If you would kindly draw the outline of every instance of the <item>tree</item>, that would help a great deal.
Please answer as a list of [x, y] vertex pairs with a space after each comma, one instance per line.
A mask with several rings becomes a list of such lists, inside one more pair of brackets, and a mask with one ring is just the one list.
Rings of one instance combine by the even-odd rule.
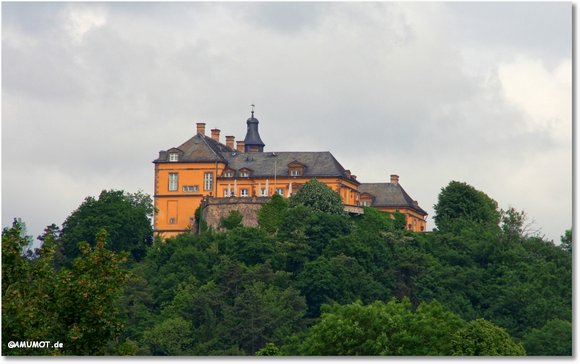
[[303, 298], [295, 288], [282, 289], [262, 282], [256, 282], [249, 286], [234, 300], [233, 305], [226, 306], [224, 312], [224, 321], [220, 335], [231, 343], [237, 345], [248, 354], [253, 355], [259, 349], [263, 347], [269, 342], [279, 345], [285, 337], [304, 327], [303, 317], [305, 313], [306, 305]]
[[547, 322], [544, 326], [539, 329], [531, 329], [524, 337], [523, 341], [528, 355], [539, 356], [572, 356], [572, 324], [568, 321], [555, 319]]
[[86, 242], [78, 244], [81, 256], [73, 260], [73, 268], [64, 268], [59, 272], [57, 284], [54, 295], [58, 311], [58, 319], [61, 326], [60, 331], [64, 346], [64, 352], [68, 355], [103, 355], [106, 343], [117, 338], [121, 334], [122, 326], [116, 302], [120, 297], [127, 278], [127, 272], [121, 268], [126, 260], [126, 254], [116, 254], [105, 247], [105, 234], [103, 230], [97, 235], [95, 247], [91, 248]]
[[95, 246], [96, 242], [95, 237], [101, 229], [106, 229], [108, 238], [107, 242], [111, 250], [115, 252], [129, 251], [135, 261], [139, 261], [145, 256], [146, 247], [153, 242], [151, 220], [154, 211], [151, 197], [141, 192], [132, 194], [117, 190], [103, 190], [97, 199], [91, 196], [86, 198], [82, 204], [73, 212], [67, 218], [63, 224], [62, 232], [63, 250], [65, 261], [69, 263], [80, 254], [77, 243], [85, 241], [91, 246]]
[[299, 205], [303, 205], [314, 211], [332, 214], [344, 214], [344, 207], [340, 195], [323, 183], [319, 182], [315, 179], [312, 179], [304, 184], [300, 190], [289, 199], [289, 207], [294, 207]]
[[350, 303], [357, 299], [361, 299], [367, 302], [377, 299], [381, 299], [386, 297], [388, 290], [369, 275], [357, 262], [354, 258], [343, 255], [328, 258], [322, 256], [313, 261], [306, 263], [303, 269], [298, 276], [298, 280], [297, 284], [303, 294], [307, 300], [310, 316], [318, 316], [322, 304], [327, 303], [335, 302], [343, 304]]
[[450, 355], [450, 339], [455, 331], [461, 328], [464, 324], [463, 320], [445, 309], [437, 302], [421, 304], [415, 313], [408, 298], [401, 301], [391, 300], [387, 302], [376, 301], [366, 306], [359, 301], [348, 305], [324, 305], [321, 320], [308, 330], [306, 338], [301, 346], [301, 354], [308, 355], [363, 355], [367, 356], [420, 355]]
[[242, 226], [242, 222], [243, 216], [239, 211], [235, 210], [234, 210], [229, 213], [227, 217], [225, 217], [221, 218], [219, 226], [227, 230], [231, 230], [237, 227], [241, 227]]
[[9, 341], [34, 340], [50, 340], [54, 342], [61, 340], [56, 329], [59, 325], [57, 308], [58, 304], [54, 299], [54, 293], [57, 283], [51, 261], [55, 251], [55, 241], [48, 231], [43, 237], [44, 242], [36, 259], [30, 260], [25, 255], [25, 248], [30, 244], [30, 237], [26, 235], [24, 223], [18, 219], [15, 219], [11, 228], [5, 228], [2, 233], [2, 350], [5, 355], [49, 355], [54, 352], [49, 349], [22, 349], [16, 348], [8, 349], [7, 345]]
[[259, 211], [258, 216], [259, 226], [267, 231], [268, 233], [273, 234], [277, 232], [282, 222], [283, 215], [288, 206], [288, 201], [278, 194], [274, 194], [271, 201], [263, 205]]
[[505, 329], [501, 328], [486, 320], [482, 319], [478, 319], [468, 323], [465, 327], [456, 332], [451, 341], [453, 356], [523, 356], [527, 354], [521, 344], [515, 342]]
[[149, 348], [152, 355], [170, 356], [187, 355], [192, 355], [191, 349], [192, 339], [192, 328], [189, 322], [179, 317], [175, 317], [164, 320], [145, 333], [144, 338], [145, 343]]
[[452, 181], [449, 185], [442, 189], [438, 197], [438, 203], [434, 206], [435, 214], [434, 219], [437, 226], [438, 230], [459, 232], [464, 228], [476, 225], [484, 227], [498, 226], [500, 218], [497, 202], [492, 199], [484, 193], [467, 184], [462, 182]]
[[10, 229], [5, 229], [2, 236], [3, 266], [3, 306], [3, 349], [9, 340], [49, 340], [53, 343], [60, 341], [63, 345], [63, 349], [13, 350], [4, 351], [11, 355], [47, 355], [54, 354], [77, 355], [104, 355], [110, 347], [114, 349], [122, 328], [115, 302], [119, 297], [127, 275], [121, 268], [126, 257], [111, 252], [105, 248], [105, 236], [103, 232], [96, 238], [96, 246], [91, 249], [86, 242], [79, 244], [80, 256], [74, 260], [71, 268], [62, 268], [59, 272], [54, 269], [53, 260], [57, 244], [50, 228], [43, 236], [43, 244], [35, 260], [30, 260], [22, 255], [22, 248], [27, 241], [22, 235], [22, 227], [17, 223]]
[[572, 236], [572, 231], [571, 229], [567, 229], [564, 234], [561, 238], [561, 245], [560, 245], [563, 250], [570, 252], [572, 252], [573, 241]]

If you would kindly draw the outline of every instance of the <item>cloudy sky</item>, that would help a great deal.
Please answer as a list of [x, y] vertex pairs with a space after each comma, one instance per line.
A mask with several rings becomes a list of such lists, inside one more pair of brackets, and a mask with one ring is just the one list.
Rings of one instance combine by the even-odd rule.
[[153, 161], [160, 151], [180, 144], [194, 135], [196, 121], [243, 139], [251, 103], [255, 104], [261, 135], [269, 151], [331, 151], [344, 167], [351, 170], [363, 182], [388, 181], [390, 174], [399, 174], [402, 186], [430, 213], [429, 230], [438, 192], [452, 180], [466, 182], [494, 198], [502, 208], [523, 209], [547, 238], [557, 240], [572, 223], [572, 9], [571, 3], [78, 3], [2, 3], [2, 226], [8, 226], [14, 217], [22, 217], [34, 237], [52, 222], [59, 225], [88, 195], [97, 196], [102, 189], [153, 192]]

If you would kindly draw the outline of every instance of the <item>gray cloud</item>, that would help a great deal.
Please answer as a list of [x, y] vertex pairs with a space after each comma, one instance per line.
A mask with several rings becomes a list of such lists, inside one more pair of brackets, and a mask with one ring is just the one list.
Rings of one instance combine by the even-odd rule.
[[250, 104], [255, 102], [261, 135], [269, 150], [329, 150], [362, 181], [385, 181], [390, 173], [400, 173], [403, 186], [430, 214], [440, 189], [453, 179], [465, 181], [495, 197], [504, 209], [508, 204], [527, 211], [553, 240], [571, 226], [571, 139], [561, 138], [572, 122], [556, 111], [553, 125], [544, 121], [553, 108], [549, 103], [539, 115], [526, 98], [515, 100], [505, 91], [509, 83], [519, 87], [512, 71], [539, 59], [544, 69], [529, 67], [526, 76], [547, 84], [545, 99], [556, 99], [563, 86], [556, 68], [571, 58], [571, 12], [560, 4], [552, 4], [322, 3], [6, 3], [3, 8], [3, 225], [8, 225], [13, 217], [22, 216], [36, 235], [47, 223], [60, 223], [88, 195], [95, 195], [105, 188], [152, 191], [152, 161], [160, 150], [179, 145], [194, 133], [194, 122], [203, 121], [227, 134], [243, 137]]

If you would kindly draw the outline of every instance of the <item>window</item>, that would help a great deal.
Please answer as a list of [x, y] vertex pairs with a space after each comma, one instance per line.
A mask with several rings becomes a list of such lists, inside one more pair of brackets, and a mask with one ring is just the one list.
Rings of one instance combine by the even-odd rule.
[[169, 161], [172, 162], [177, 162], [178, 160], [178, 153], [169, 153]]
[[207, 191], [211, 191], [213, 188], [213, 175], [211, 172], [208, 172], [204, 173], [204, 190]]
[[169, 191], [177, 191], [178, 189], [178, 173], [169, 173]]
[[284, 192], [283, 188], [276, 188], [276, 194], [281, 195], [279, 196], [283, 196]]
[[267, 196], [267, 189], [265, 188], [261, 188], [261, 193], [260, 191], [261, 196]]
[[169, 218], [169, 224], [176, 224], [176, 218], [172, 217], [173, 218]]
[[224, 197], [230, 197], [234, 196], [233, 191], [234, 190], [228, 189], [227, 188], [223, 190], [224, 193]]
[[247, 171], [241, 171], [240, 173], [240, 177], [249, 177], [250, 173]]
[[301, 170], [297, 169], [291, 169], [290, 172], [290, 176], [301, 176]]
[[186, 185], [182, 187], [182, 191], [185, 192], [198, 192], [199, 190], [199, 186], [197, 185]]
[[369, 205], [368, 201], [364, 200], [363, 202], [362, 200], [362, 206], [366, 207], [370, 206]]
[[240, 196], [243, 197], [247, 197], [249, 196], [248, 191], [249, 190], [245, 188], [241, 188], [243, 189], [240, 189]]
[[230, 178], [234, 176], [234, 172], [230, 170], [228, 170], [224, 172], [223, 177], [225, 177]]

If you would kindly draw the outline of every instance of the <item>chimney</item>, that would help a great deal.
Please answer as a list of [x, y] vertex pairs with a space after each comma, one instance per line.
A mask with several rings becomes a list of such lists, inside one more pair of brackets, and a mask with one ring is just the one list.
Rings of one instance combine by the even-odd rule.
[[226, 136], [226, 146], [234, 150], [235, 149], [235, 145], [234, 140], [235, 140], [235, 136]]
[[398, 185], [399, 180], [399, 176], [397, 175], [392, 174], [391, 176], [390, 174], [390, 181], [391, 181], [390, 183], [394, 185]]
[[206, 124], [202, 122], [198, 123], [196, 123], [197, 129], [197, 133], [200, 134], [205, 135], [205, 126]]
[[235, 142], [237, 143], [237, 151], [242, 152], [242, 154], [245, 150], [245, 142], [243, 141], [239, 141]]
[[217, 142], [219, 143], [220, 129], [211, 129], [211, 138]]

